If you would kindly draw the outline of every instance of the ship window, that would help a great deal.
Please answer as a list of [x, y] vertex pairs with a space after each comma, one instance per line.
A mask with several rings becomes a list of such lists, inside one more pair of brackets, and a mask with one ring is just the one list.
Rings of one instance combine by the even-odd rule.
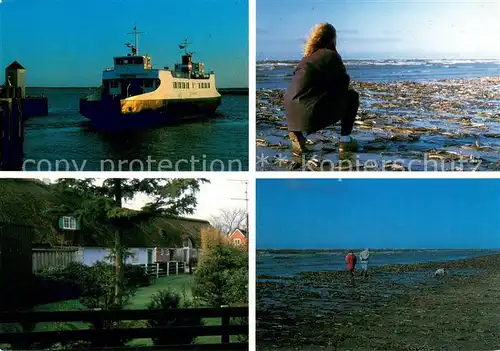
[[119, 86], [119, 81], [117, 80], [111, 80], [110, 85], [111, 88], [118, 88]]
[[207, 87], [210, 88], [210, 83], [207, 83]]
[[185, 89], [186, 88], [186, 84], [184, 81], [182, 84], [182, 88]]
[[143, 58], [141, 57], [137, 57], [139, 58], [135, 58], [131, 59], [132, 62], [130, 63], [137, 64], [143, 64]]
[[177, 82], [173, 82], [174, 89], [178, 88], [177, 87]]
[[198, 88], [201, 88], [201, 83], [198, 83]]

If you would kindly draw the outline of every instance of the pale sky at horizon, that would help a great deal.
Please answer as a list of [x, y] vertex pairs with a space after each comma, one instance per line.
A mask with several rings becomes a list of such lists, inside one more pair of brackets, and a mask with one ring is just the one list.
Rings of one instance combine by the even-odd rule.
[[474, 1], [454, 0], [438, 1], [386, 0], [382, 1], [350, 0], [323, 1], [319, 0], [257, 0], [257, 60], [270, 59], [300, 59], [304, 41], [313, 26], [318, 23], [325, 22], [333, 23], [338, 32], [338, 49], [344, 59], [395, 59], [399, 58], [460, 59], [500, 59], [500, 47], [498, 39], [500, 35], [500, 1]]
[[[198, 205], [193, 215], [183, 215], [186, 217], [199, 219], [210, 220], [212, 216], [216, 216], [220, 215], [220, 210], [236, 208], [245, 209], [246, 205], [245, 200], [232, 200], [235, 199], [245, 199], [245, 188], [244, 179], [240, 179], [234, 178], [233, 180], [209, 179], [211, 183], [200, 185], [200, 190], [197, 196], [198, 200]], [[149, 200], [148, 196], [141, 194], [132, 200], [124, 203], [124, 207], [138, 210], [144, 206]], [[105, 180], [100, 178], [96, 178], [96, 184], [101, 184]], [[73, 177], [79, 179], [83, 179], [87, 177]], [[53, 183], [56, 178], [50, 178]], [[49, 179], [43, 178], [44, 181]]]

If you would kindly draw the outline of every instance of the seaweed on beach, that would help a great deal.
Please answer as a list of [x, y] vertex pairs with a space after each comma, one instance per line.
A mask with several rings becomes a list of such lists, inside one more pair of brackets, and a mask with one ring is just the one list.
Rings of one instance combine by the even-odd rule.
[[[364, 280], [358, 273], [353, 287], [347, 271], [326, 271], [301, 273], [293, 277], [259, 276], [257, 282], [257, 339], [258, 349], [309, 349], [313, 346], [319, 349], [417, 350], [490, 349], [497, 345], [500, 332], [496, 311], [492, 307], [500, 296], [500, 291], [497, 287], [500, 282], [500, 254], [493, 254], [473, 258], [454, 261], [391, 265], [370, 268], [370, 276]], [[445, 277], [434, 277], [434, 271], [444, 266], [449, 272]]]
[[[500, 77], [488, 78], [452, 79], [429, 82], [353, 82], [353, 86], [360, 94], [360, 108], [353, 134], [360, 143], [360, 150], [352, 157], [351, 164], [360, 164], [357, 168], [350, 165], [348, 170], [436, 170], [451, 171], [474, 170], [499, 170], [500, 164]], [[283, 90], [257, 90], [257, 150], [259, 170], [288, 170], [292, 157], [286, 127], [286, 120], [283, 108]], [[335, 125], [308, 136], [311, 152], [307, 159], [315, 159], [316, 166], [307, 170], [340, 170], [341, 165], [338, 156], [338, 145], [339, 125]]]

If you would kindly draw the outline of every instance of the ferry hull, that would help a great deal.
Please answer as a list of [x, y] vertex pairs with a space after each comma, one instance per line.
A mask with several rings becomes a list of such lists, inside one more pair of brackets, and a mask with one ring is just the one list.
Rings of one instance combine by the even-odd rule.
[[124, 101], [116, 100], [108, 100], [90, 101], [86, 99], [80, 99], [80, 113], [91, 121], [94, 128], [107, 131], [118, 131], [142, 128], [147, 128], [187, 123], [187, 122], [215, 117], [215, 112], [221, 102], [221, 97], [211, 97], [213, 98], [172, 100], [161, 100], [161, 103], [148, 101], [138, 102], [136, 104], [142, 107], [137, 109], [124, 108]]

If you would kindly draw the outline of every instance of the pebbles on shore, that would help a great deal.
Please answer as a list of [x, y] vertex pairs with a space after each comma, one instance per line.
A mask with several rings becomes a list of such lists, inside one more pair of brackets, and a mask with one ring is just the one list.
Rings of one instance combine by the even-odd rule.
[[[353, 88], [360, 93], [361, 101], [353, 135], [360, 144], [360, 149], [355, 155], [356, 161], [362, 165], [358, 168], [364, 169], [366, 161], [375, 161], [377, 170], [425, 170], [425, 164], [429, 159], [442, 161], [437, 170], [499, 170], [500, 150], [500, 77], [488, 78], [457, 79], [428, 82], [399, 82], [389, 83], [367, 82], [353, 82]], [[257, 94], [257, 155], [261, 157], [277, 158], [282, 160], [291, 158], [290, 142], [287, 138], [286, 119], [283, 109], [283, 90], [259, 90]], [[338, 166], [338, 138], [340, 127], [338, 123], [310, 136], [311, 147], [314, 158], [329, 161], [329, 167], [320, 170], [330, 170]], [[258, 161], [257, 170], [288, 170], [289, 163], [260, 162]], [[394, 168], [383, 164], [385, 160], [390, 164], [396, 160], [403, 166]]]
[[[363, 347], [374, 350], [414, 350], [423, 334], [434, 335], [432, 327], [425, 324], [432, 320], [440, 329], [439, 340], [429, 338], [425, 350], [443, 349], [438, 345], [447, 345], [448, 349], [462, 349], [466, 345], [479, 349], [484, 345], [490, 345], [497, 341], [498, 323], [492, 323], [497, 317], [495, 310], [487, 316], [485, 310], [499, 295], [496, 285], [488, 285], [489, 280], [498, 281], [500, 272], [500, 254], [494, 254], [475, 258], [455, 261], [392, 265], [369, 268], [369, 279], [356, 278], [356, 286], [352, 288], [348, 272], [336, 270], [302, 273], [292, 277], [282, 277], [269, 275], [257, 277], [256, 297], [257, 301], [257, 339], [258, 349], [269, 347], [295, 349], [313, 345], [317, 348], [340, 347], [347, 349], [358, 349]], [[435, 269], [444, 267], [450, 272], [442, 280], [434, 277]], [[485, 301], [485, 306], [477, 306], [477, 301]], [[457, 306], [464, 306], [464, 311], [457, 310]], [[463, 339], [465, 332], [468, 339]]]

